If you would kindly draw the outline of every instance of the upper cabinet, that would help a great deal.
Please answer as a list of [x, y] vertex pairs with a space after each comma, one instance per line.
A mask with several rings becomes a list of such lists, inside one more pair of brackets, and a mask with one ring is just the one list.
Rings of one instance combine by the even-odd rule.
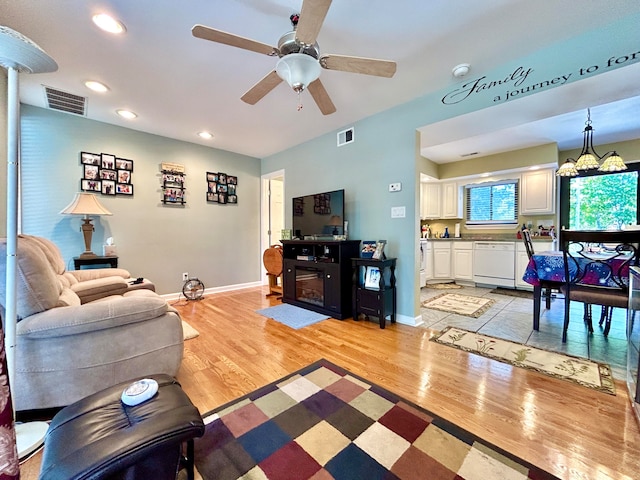
[[522, 176], [520, 190], [520, 213], [523, 215], [554, 214], [556, 201], [555, 174], [554, 169], [542, 169], [538, 170], [524, 172]]
[[458, 219], [463, 217], [463, 189], [459, 187], [456, 182], [450, 183], [442, 183], [442, 218], [454, 218]]
[[441, 218], [442, 193], [441, 184], [437, 183], [422, 183], [421, 219], [434, 219]]

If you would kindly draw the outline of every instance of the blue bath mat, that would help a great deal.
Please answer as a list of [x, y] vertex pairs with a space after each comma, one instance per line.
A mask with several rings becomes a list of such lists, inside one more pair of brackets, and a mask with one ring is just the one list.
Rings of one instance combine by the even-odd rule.
[[259, 310], [257, 310], [257, 313], [280, 322], [294, 329], [299, 329], [328, 318], [328, 316], [308, 310], [289, 304], [284, 303], [279, 305]]

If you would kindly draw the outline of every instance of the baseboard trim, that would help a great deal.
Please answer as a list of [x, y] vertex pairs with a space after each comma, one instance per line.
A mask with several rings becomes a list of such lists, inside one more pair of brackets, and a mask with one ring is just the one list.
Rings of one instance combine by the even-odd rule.
[[[261, 286], [264, 284], [259, 281], [242, 284], [228, 285], [218, 287], [214, 287], [206, 288], [203, 295], [205, 296], [213, 294], [239, 290]], [[167, 300], [178, 300], [184, 297], [181, 291], [176, 293], [164, 294], [160, 296]]]

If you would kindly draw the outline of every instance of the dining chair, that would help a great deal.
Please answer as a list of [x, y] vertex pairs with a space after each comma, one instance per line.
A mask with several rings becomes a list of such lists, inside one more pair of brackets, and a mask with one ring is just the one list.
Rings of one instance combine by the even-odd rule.
[[[545, 299], [545, 306], [548, 311], [551, 307], [552, 289], [558, 289], [558, 283], [544, 280], [540, 280], [540, 287], [544, 293]], [[535, 254], [531, 238], [530, 230], [524, 228], [521, 233], [524, 243], [527, 255], [530, 261], [532, 257]], [[541, 298], [540, 301], [541, 304]]]
[[[640, 237], [637, 231], [588, 231], [562, 230], [561, 237], [565, 275], [565, 282], [562, 288], [565, 298], [564, 320], [562, 342], [566, 343], [571, 301], [576, 301], [588, 305], [593, 304], [608, 308], [603, 313], [600, 324], [605, 323], [604, 336], [608, 335], [610, 329], [612, 309], [616, 307], [626, 309], [628, 305], [629, 267], [640, 263], [640, 255], [638, 244]], [[588, 308], [588, 323], [591, 333], [591, 309]]]

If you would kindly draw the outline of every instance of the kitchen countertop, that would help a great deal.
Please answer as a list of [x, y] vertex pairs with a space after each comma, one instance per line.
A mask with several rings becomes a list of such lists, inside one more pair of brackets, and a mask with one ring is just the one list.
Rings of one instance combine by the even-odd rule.
[[[474, 235], [472, 234], [461, 237], [437, 238], [431, 237], [427, 239], [421, 238], [420, 241], [432, 241], [436, 242], [447, 241], [510, 241], [508, 242], [523, 241], [521, 239], [516, 238], [515, 234], [504, 234], [486, 235], [478, 234]], [[551, 242], [554, 240], [549, 236], [534, 236], [531, 241], [542, 242]]]

